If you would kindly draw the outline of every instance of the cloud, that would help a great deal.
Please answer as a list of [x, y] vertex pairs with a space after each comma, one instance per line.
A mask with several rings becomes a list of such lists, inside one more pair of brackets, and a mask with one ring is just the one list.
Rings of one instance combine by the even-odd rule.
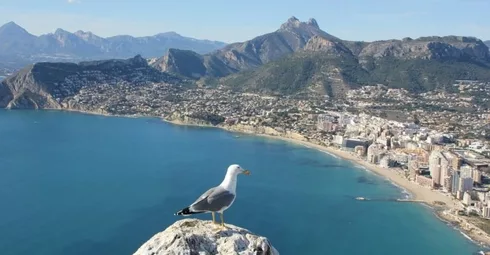
[[79, 0], [68, 0], [66, 1], [70, 4], [74, 4], [81, 3], [81, 1]]

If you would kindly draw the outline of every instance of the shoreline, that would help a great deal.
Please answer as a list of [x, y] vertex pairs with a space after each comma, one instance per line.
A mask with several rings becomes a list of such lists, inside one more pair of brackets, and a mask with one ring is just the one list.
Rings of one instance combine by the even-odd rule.
[[[297, 145], [302, 146], [328, 154], [333, 157], [339, 158], [350, 162], [360, 167], [389, 181], [393, 185], [400, 189], [404, 193], [408, 193], [408, 200], [418, 200], [414, 202], [420, 203], [430, 208], [436, 218], [457, 230], [467, 239], [487, 250], [490, 246], [490, 235], [465, 220], [450, 212], [464, 208], [459, 201], [438, 191], [423, 187], [409, 180], [394, 168], [382, 168], [381, 166], [369, 163], [348, 152], [333, 147], [325, 146], [302, 140], [286, 137], [279, 135], [272, 135], [260, 133], [255, 133], [243, 130], [239, 130], [222, 126], [205, 125], [199, 124], [187, 123], [180, 121], [173, 121], [161, 118], [163, 122], [179, 126], [184, 126], [208, 128], [216, 128], [233, 133], [239, 133], [254, 136], [280, 140]], [[433, 202], [444, 202], [446, 205], [438, 205]]]
[[[490, 247], [490, 235], [486, 233], [479, 228], [468, 222], [455, 214], [448, 212], [464, 208], [459, 201], [438, 191], [423, 187], [409, 180], [394, 168], [385, 168], [365, 161], [353, 154], [333, 147], [316, 144], [315, 143], [285, 136], [286, 134], [277, 132], [273, 135], [265, 133], [255, 132], [248, 129], [231, 128], [237, 125], [227, 126], [204, 124], [196, 124], [184, 121], [174, 120], [169, 120], [162, 117], [139, 115], [116, 115], [96, 112], [71, 109], [45, 109], [48, 110], [55, 110], [110, 117], [141, 118], [141, 117], [156, 118], [166, 123], [178, 126], [209, 128], [215, 128], [234, 133], [238, 133], [271, 139], [275, 139], [316, 150], [328, 154], [333, 157], [339, 158], [350, 162], [360, 167], [389, 181], [393, 185], [400, 189], [404, 193], [408, 193], [408, 199], [424, 204], [432, 209], [436, 218], [458, 230], [463, 236], [478, 245], [484, 248]], [[446, 205], [437, 205], [433, 203], [437, 201]]]

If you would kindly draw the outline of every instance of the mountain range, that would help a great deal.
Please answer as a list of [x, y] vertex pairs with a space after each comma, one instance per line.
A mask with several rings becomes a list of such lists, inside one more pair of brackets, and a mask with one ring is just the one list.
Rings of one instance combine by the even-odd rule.
[[199, 53], [206, 53], [221, 48], [227, 44], [222, 42], [206, 40], [200, 40], [182, 36], [174, 32], [161, 33], [153, 36], [139, 37], [134, 37], [126, 35], [122, 35], [105, 38], [96, 35], [90, 32], [79, 31], [71, 33], [62, 29], [58, 29], [53, 33], [45, 34], [38, 36], [33, 35], [12, 21], [0, 27], [0, 56], [1, 62], [22, 63], [30, 63], [42, 61], [74, 61], [133, 57], [138, 54], [146, 58], [162, 56], [169, 48], [176, 48], [188, 50], [192, 50]]
[[151, 64], [158, 70], [175, 73], [198, 80], [205, 85], [226, 85], [239, 90], [282, 94], [303, 92], [336, 96], [341, 96], [349, 89], [364, 85], [384, 84], [390, 87], [404, 88], [416, 92], [438, 89], [451, 89], [453, 81], [457, 79], [477, 79], [490, 80], [490, 53], [488, 47], [478, 38], [457, 36], [409, 38], [369, 42], [359, 42], [342, 40], [321, 30], [317, 22], [313, 19], [303, 22], [292, 16], [274, 32], [259, 36], [243, 43], [230, 44], [219, 50], [202, 55], [190, 51], [171, 49], [162, 57]]
[[[490, 82], [490, 51], [485, 43], [474, 37], [457, 36], [408, 38], [368, 42], [349, 41], [341, 39], [322, 30], [314, 18], [303, 22], [292, 16], [275, 31], [244, 42], [230, 44], [216, 50], [203, 54], [187, 49], [169, 48], [161, 58], [145, 59], [139, 56], [126, 60], [108, 60], [76, 64], [66, 63], [39, 63], [30, 65], [19, 72], [7, 78], [0, 83], [0, 107], [8, 107], [12, 108], [30, 106], [41, 108], [58, 107], [57, 102], [67, 96], [74, 96], [83, 86], [94, 86], [104, 84], [150, 84], [154, 82], [163, 82], [173, 84], [192, 82], [200, 86], [226, 86], [237, 91], [252, 92], [281, 95], [326, 96], [337, 98], [343, 98], [348, 90], [362, 86], [382, 84], [392, 88], [403, 88], [415, 93], [437, 90], [453, 91], [455, 80], [466, 79]], [[92, 46], [98, 49], [102, 48], [103, 43], [97, 44], [97, 40], [84, 33], [71, 34], [57, 31], [58, 36], [64, 34], [67, 38], [88, 36]], [[14, 29], [18, 34], [14, 38], [26, 38], [16, 42], [26, 47], [32, 35]], [[64, 49], [80, 50], [77, 44], [64, 43]], [[15, 45], [3, 44], [11, 48]], [[77, 41], [70, 39], [65, 42]], [[25, 53], [18, 51], [19, 55]]]
[[486, 41], [484, 42], [489, 48], [490, 46], [490, 40]]

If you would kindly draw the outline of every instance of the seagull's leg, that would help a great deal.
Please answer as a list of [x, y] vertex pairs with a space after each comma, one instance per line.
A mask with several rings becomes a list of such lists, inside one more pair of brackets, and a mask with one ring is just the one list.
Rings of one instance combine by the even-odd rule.
[[220, 214], [219, 212], [220, 216], [221, 222], [217, 230], [216, 229], [216, 234], [220, 233], [222, 230], [226, 230], [226, 227], [224, 221], [224, 216], [222, 211]]
[[212, 218], [213, 224], [216, 224], [215, 217], [215, 212], [211, 212], [212, 214]]
[[220, 213], [221, 223], [221, 227], [225, 227], [224, 218], [224, 212], [222, 212]]

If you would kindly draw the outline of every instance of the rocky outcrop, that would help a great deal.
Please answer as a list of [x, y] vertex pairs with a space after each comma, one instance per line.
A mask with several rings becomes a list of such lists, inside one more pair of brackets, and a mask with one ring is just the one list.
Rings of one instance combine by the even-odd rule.
[[320, 36], [313, 36], [307, 43], [304, 47], [304, 50], [309, 51], [320, 51], [324, 53], [343, 54], [352, 54], [351, 52], [345, 45], [338, 41], [333, 41]]
[[198, 126], [216, 126], [224, 122], [225, 118], [221, 116], [214, 114], [204, 112], [194, 113], [188, 113], [174, 112], [170, 115], [165, 117], [164, 119], [175, 124], [189, 125]]
[[169, 49], [166, 54], [162, 57], [154, 61], [151, 65], [158, 70], [165, 72], [176, 73], [187, 77], [196, 78], [200, 78], [206, 74], [206, 68], [204, 64], [204, 60], [202, 56], [192, 51], [187, 50]]
[[410, 38], [406, 38], [402, 40], [398, 40], [378, 41], [370, 43], [360, 52], [359, 57], [360, 58], [372, 57], [377, 58], [392, 57], [400, 59], [441, 59], [464, 60], [471, 59], [483, 61], [490, 61], [490, 54], [487, 46], [482, 41], [475, 38], [465, 37], [448, 36], [446, 37], [422, 37], [414, 40]]
[[235, 132], [245, 133], [259, 135], [275, 136], [285, 138], [298, 140], [303, 141], [307, 141], [307, 139], [302, 135], [298, 133], [289, 131], [283, 129], [278, 127], [274, 128], [266, 126], [251, 125], [237, 124], [232, 125], [221, 125], [220, 127], [227, 130]]
[[270, 243], [267, 238], [256, 235], [245, 229], [235, 226], [227, 224], [225, 229], [217, 232], [217, 226], [210, 221], [204, 221], [196, 219], [187, 219], [178, 221], [163, 231], [154, 236], [137, 250], [133, 255], [175, 255], [200, 254], [253, 255], [278, 255], [279, 253]]

